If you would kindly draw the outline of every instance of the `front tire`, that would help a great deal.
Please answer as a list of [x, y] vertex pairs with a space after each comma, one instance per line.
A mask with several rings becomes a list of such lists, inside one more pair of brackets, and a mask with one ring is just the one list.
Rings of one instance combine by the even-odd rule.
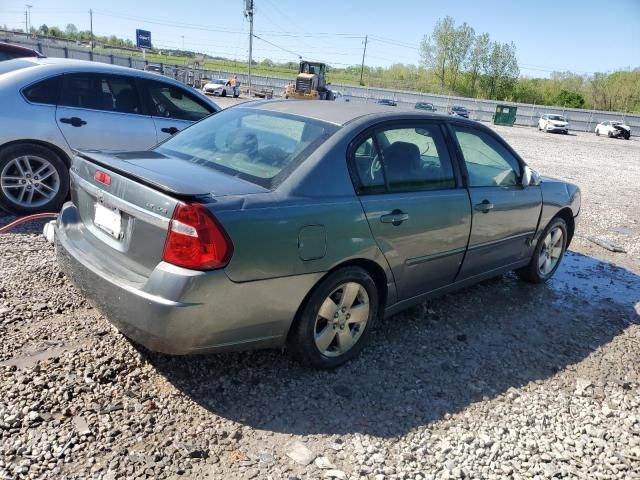
[[223, 89], [220, 95], [222, 97], [226, 97], [226, 89]]
[[37, 144], [26, 143], [6, 147], [0, 151], [0, 205], [11, 213], [18, 215], [27, 215], [42, 212], [58, 212], [67, 197], [69, 186], [69, 169], [59, 155], [47, 148]]
[[340, 366], [360, 353], [367, 341], [372, 327], [379, 315], [379, 294], [374, 280], [364, 269], [357, 267], [347, 267], [331, 273], [318, 284], [300, 311], [289, 337], [289, 346], [294, 357], [303, 364], [321, 369], [330, 369]]
[[596, 136], [600, 136], [600, 134], [599, 129], [596, 128], [595, 132]]
[[607, 134], [609, 138], [612, 138], [613, 136], [612, 132], [610, 131], [609, 130]]
[[530, 262], [526, 267], [516, 270], [517, 275], [523, 280], [532, 283], [541, 283], [545, 282], [551, 278], [559, 266], [566, 250], [568, 240], [567, 227], [566, 223], [562, 218], [558, 217], [551, 221], [542, 234], [535, 248]]

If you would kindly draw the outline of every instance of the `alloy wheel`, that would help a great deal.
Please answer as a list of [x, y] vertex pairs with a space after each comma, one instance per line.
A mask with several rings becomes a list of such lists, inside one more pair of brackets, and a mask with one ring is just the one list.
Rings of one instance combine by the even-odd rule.
[[334, 289], [321, 305], [316, 318], [314, 329], [314, 338], [316, 346], [323, 355], [330, 357], [338, 357], [352, 348], [358, 341], [364, 332], [369, 319], [370, 306], [367, 291], [361, 284], [354, 282], [347, 282]]
[[564, 236], [563, 231], [560, 227], [556, 227], [549, 231], [543, 242], [538, 259], [538, 265], [540, 272], [543, 276], [549, 275], [556, 267], [563, 253], [564, 242], [563, 238]]
[[7, 199], [21, 207], [39, 207], [50, 201], [58, 192], [60, 188], [60, 177], [54, 166], [47, 160], [41, 157], [33, 155], [24, 155], [12, 159], [5, 166], [0, 174], [0, 186]]

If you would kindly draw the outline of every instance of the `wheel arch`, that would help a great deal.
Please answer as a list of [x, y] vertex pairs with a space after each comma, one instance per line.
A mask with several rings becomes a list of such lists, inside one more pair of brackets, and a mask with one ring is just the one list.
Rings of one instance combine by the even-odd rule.
[[565, 222], [567, 226], [568, 233], [567, 248], [568, 248], [571, 242], [575, 232], [575, 221], [572, 210], [568, 207], [564, 207], [554, 215], [550, 222], [557, 218], [562, 218]]
[[372, 278], [378, 290], [379, 304], [379, 313], [381, 317], [384, 315], [384, 310], [387, 304], [389, 291], [388, 284], [389, 280], [385, 271], [378, 263], [373, 260], [362, 258], [356, 258], [347, 260], [336, 265], [322, 275], [309, 290], [298, 307], [289, 328], [287, 335], [288, 338], [294, 329], [303, 310], [310, 297], [323, 280], [336, 271], [348, 267], [359, 267], [365, 270]]
[[71, 166], [71, 160], [67, 152], [61, 148], [52, 143], [46, 141], [34, 139], [21, 139], [19, 140], [14, 140], [0, 145], [0, 150], [13, 146], [27, 144], [34, 144], [48, 149], [58, 155], [68, 168]]

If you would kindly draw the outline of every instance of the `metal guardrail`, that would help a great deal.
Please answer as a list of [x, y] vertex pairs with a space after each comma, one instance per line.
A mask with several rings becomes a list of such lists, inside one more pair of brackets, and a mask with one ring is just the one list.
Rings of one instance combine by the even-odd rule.
[[[374, 101], [385, 98], [393, 99], [400, 105], [411, 107], [418, 102], [430, 102], [440, 111], [445, 113], [454, 105], [462, 106], [470, 110], [472, 119], [485, 122], [492, 122], [497, 103], [518, 106], [515, 124], [521, 126], [536, 126], [540, 116], [544, 114], [558, 114], [567, 117], [571, 131], [593, 131], [599, 122], [610, 120], [622, 121], [630, 126], [634, 135], [640, 135], [640, 115], [618, 112], [610, 112], [537, 105], [431, 94], [418, 92], [337, 84], [333, 84], [332, 88], [338, 91], [351, 101], [362, 102]], [[119, 65], [138, 69], [142, 69], [150, 63], [157, 64], [134, 57], [93, 52], [88, 49], [72, 48], [68, 46], [68, 42], [42, 41], [35, 39], [5, 35], [0, 40], [28, 45], [47, 56], [88, 60]], [[200, 78], [228, 78], [236, 74], [242, 85], [248, 84], [247, 75], [229, 71], [201, 69], [195, 70], [186, 65], [162, 64], [165, 75], [188, 84], [197, 83]], [[277, 97], [279, 89], [283, 89], [293, 80], [274, 76], [252, 75], [252, 85], [259, 88], [273, 89]]]

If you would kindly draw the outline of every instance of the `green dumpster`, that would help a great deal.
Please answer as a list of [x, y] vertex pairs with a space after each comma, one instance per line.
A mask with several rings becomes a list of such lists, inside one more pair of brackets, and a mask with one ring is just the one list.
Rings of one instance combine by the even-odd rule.
[[504, 105], [498, 104], [494, 115], [494, 125], [513, 126], [516, 119], [517, 107], [508, 105]]

